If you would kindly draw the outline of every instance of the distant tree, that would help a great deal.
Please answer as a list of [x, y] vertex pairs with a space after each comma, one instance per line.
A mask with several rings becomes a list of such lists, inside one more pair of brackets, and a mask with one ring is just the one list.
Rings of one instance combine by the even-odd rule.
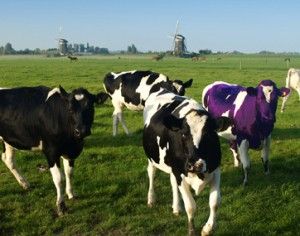
[[0, 54], [4, 54], [4, 47], [2, 45], [0, 48]]
[[35, 48], [37, 49], [34, 49], [34, 54], [39, 55], [42, 53], [40, 49], [39, 48]]
[[85, 47], [84, 44], [80, 44], [79, 47], [79, 52], [82, 53], [85, 51]]
[[15, 52], [16, 51], [12, 48], [12, 44], [8, 42], [5, 46], [4, 49], [4, 53], [2, 54], [14, 54]]
[[132, 47], [130, 46], [127, 47], [127, 52], [130, 53], [132, 53]]
[[138, 52], [138, 51], [134, 44], [132, 44], [131, 49], [132, 49], [132, 53], [135, 54]]
[[134, 44], [132, 44], [132, 45], [127, 47], [127, 53], [134, 54], [138, 53], [138, 51]]
[[199, 54], [202, 55], [207, 55], [212, 54], [212, 51], [208, 49], [203, 49], [205, 50], [199, 50]]

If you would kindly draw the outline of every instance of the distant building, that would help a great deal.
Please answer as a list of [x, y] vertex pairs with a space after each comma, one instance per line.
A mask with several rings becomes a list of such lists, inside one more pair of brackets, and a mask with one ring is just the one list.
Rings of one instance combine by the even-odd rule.
[[68, 53], [68, 49], [67, 45], [68, 41], [65, 39], [61, 38], [59, 39], [58, 40], [58, 49], [60, 54], [62, 55], [66, 55]]

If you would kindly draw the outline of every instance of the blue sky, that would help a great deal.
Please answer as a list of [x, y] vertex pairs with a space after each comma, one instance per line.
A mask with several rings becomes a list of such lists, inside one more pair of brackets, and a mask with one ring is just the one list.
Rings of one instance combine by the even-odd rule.
[[64, 37], [71, 43], [84, 43], [88, 42], [92, 45], [109, 48], [111, 50], [126, 50], [128, 45], [133, 44], [141, 51], [155, 50], [162, 51], [171, 49], [172, 41], [168, 36], [174, 33], [177, 19], [179, 22], [179, 32], [186, 37], [188, 50], [195, 51], [202, 49], [210, 49], [214, 51], [229, 51], [238, 50], [244, 52], [257, 52], [263, 50], [267, 50], [279, 52], [288, 51], [295, 51], [300, 52], [300, 1], [292, 0], [223, 0], [142, 0], [53, 0], [0, 0], [0, 46], [10, 41], [15, 49], [36, 48], [44, 49], [56, 47], [56, 38]]

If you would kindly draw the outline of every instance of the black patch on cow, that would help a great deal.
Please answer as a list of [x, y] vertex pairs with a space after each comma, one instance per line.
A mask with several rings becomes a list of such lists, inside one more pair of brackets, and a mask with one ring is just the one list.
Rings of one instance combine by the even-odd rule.
[[157, 78], [158, 78], [160, 74], [152, 72], [146, 82], [147, 85], [150, 85], [154, 83]]
[[109, 73], [105, 75], [104, 80], [104, 85], [106, 90], [109, 94], [113, 94], [115, 90], [119, 89], [120, 85], [121, 79], [120, 77], [115, 78], [115, 76], [111, 73]]

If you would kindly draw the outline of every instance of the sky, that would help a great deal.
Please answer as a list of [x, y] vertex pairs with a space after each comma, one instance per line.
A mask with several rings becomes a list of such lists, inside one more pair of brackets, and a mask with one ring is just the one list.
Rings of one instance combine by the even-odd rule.
[[27, 48], [32, 49], [38, 48], [44, 49], [57, 47], [57, 38], [65, 38], [71, 43], [88, 43], [95, 46], [106, 47], [111, 51], [120, 50], [126, 50], [129, 45], [134, 44], [139, 51], [161, 51], [172, 50], [172, 40], [169, 35], [174, 35], [177, 21], [179, 19], [179, 33], [185, 36], [188, 50], [196, 52], [202, 49], [209, 49], [215, 52], [224, 51], [258, 52], [264, 50], [278, 52], [300, 52], [300, 1], [295, 0], [153, 0], [0, 0], [0, 46], [4, 46], [8, 42], [12, 43], [13, 48], [18, 50]]

